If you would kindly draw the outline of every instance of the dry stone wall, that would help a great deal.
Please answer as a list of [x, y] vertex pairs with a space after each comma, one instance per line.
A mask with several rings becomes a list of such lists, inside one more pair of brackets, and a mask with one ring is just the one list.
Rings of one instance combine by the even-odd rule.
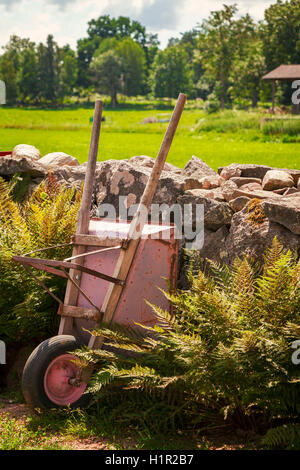
[[[193, 156], [182, 170], [166, 162], [153, 203], [170, 205], [202, 204], [204, 209], [204, 245], [200, 251], [201, 257], [221, 263], [232, 263], [235, 258], [247, 255], [256, 260], [260, 259], [265, 249], [275, 236], [288, 248], [300, 255], [300, 169], [280, 169], [262, 165], [234, 163], [226, 167], [219, 168], [217, 173], [199, 158]], [[147, 156], [136, 156], [126, 160], [109, 160], [97, 163], [92, 208], [92, 214], [96, 215], [100, 204], [113, 204], [118, 214], [119, 208], [119, 196], [123, 197], [127, 209], [139, 202], [154, 163], [153, 159]], [[61, 152], [47, 155], [40, 159], [39, 151], [33, 147], [21, 145], [16, 147], [12, 155], [0, 157], [0, 176], [9, 179], [16, 173], [30, 174], [30, 190], [48, 175], [49, 168], [55, 174], [59, 182], [80, 188], [84, 180], [87, 163], [80, 165], [76, 159]]]

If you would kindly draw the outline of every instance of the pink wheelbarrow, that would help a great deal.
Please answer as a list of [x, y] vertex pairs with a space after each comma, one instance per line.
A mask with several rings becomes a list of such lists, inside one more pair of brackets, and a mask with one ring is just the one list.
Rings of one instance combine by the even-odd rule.
[[[22, 256], [14, 256], [13, 260], [20, 263], [59, 304], [58, 313], [61, 317], [58, 335], [43, 342], [32, 352], [25, 365], [22, 380], [23, 393], [28, 404], [36, 408], [71, 407], [85, 406], [90, 397], [85, 392], [92, 370], [84, 371], [77, 365], [73, 351], [84, 345], [90, 348], [101, 348], [104, 344], [104, 338], [87, 333], [96, 328], [99, 322], [110, 324], [114, 322], [126, 326], [133, 326], [137, 323], [153, 326], [156, 322], [155, 316], [151, 308], [145, 300], [166, 310], [170, 309], [169, 303], [159, 288], [164, 289], [167, 278], [171, 286], [176, 287], [178, 248], [178, 241], [175, 235], [175, 227], [169, 224], [148, 223], [148, 212], [186, 101], [186, 95], [180, 94], [159, 152], [135, 215], [131, 222], [118, 220], [114, 221], [97, 218], [90, 219], [90, 211], [97, 156], [103, 105], [102, 101], [96, 101], [91, 142], [82, 200], [76, 232], [71, 241], [73, 248], [72, 256], [62, 261], [32, 257], [37, 253], [54, 247], [35, 251]], [[67, 279], [67, 286], [64, 301], [57, 298], [32, 272], [32, 268], [40, 269]]]

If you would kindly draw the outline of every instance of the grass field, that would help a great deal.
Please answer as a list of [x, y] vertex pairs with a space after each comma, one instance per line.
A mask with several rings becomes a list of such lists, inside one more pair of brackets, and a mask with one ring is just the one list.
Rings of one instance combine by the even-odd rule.
[[[273, 135], [260, 131], [259, 124], [263, 114], [240, 111], [227, 111], [213, 115], [209, 115], [189, 104], [185, 110], [168, 158], [169, 162], [182, 168], [193, 154], [201, 158], [214, 168], [235, 162], [264, 164], [281, 167], [300, 168], [299, 135], [293, 127], [293, 138], [284, 134]], [[93, 114], [93, 108], [74, 107], [70, 109], [56, 110], [44, 109], [46, 110], [5, 108], [0, 108], [0, 132], [1, 150], [10, 150], [19, 143], [34, 144], [44, 156], [48, 152], [61, 151], [71, 154], [83, 163], [87, 158], [92, 124], [90, 120]], [[99, 156], [99, 160], [129, 158], [135, 155], [148, 155], [153, 157], [157, 155], [167, 123], [141, 123], [147, 117], [154, 117], [158, 120], [164, 120], [170, 117], [172, 110], [171, 106], [159, 109], [151, 104], [135, 105], [124, 105], [115, 111], [108, 107], [104, 109], [105, 122], [103, 123]]]

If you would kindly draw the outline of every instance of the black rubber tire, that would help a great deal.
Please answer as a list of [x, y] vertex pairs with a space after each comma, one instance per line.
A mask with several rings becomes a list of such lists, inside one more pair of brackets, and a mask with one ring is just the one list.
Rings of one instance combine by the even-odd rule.
[[[58, 335], [42, 342], [30, 355], [24, 367], [22, 379], [22, 388], [25, 399], [28, 404], [35, 408], [61, 408], [63, 407], [52, 402], [46, 394], [44, 388], [44, 376], [49, 365], [56, 357], [73, 351], [81, 346], [74, 336], [68, 335]], [[70, 405], [71, 408], [86, 407], [92, 397], [88, 394], [83, 394], [76, 402]]]

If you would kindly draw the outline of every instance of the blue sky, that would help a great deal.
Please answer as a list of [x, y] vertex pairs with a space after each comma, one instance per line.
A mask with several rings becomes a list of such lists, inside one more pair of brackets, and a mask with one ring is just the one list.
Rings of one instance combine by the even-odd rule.
[[133, 0], [129, 1], [119, 0], [0, 0], [1, 27], [0, 32], [0, 47], [7, 43], [10, 35], [16, 34], [22, 37], [27, 37], [36, 42], [44, 41], [49, 33], [53, 34], [57, 42], [62, 45], [67, 43], [74, 47], [78, 38], [86, 36], [87, 23], [90, 19], [95, 18], [103, 14], [109, 14], [113, 16], [128, 16], [139, 21], [146, 26], [148, 32], [158, 33], [162, 47], [166, 45], [168, 38], [178, 36], [182, 32], [192, 28], [199, 22], [208, 16], [210, 11], [220, 9], [223, 3], [231, 4], [237, 3], [241, 14], [248, 12], [257, 20], [262, 19], [265, 8], [276, 1], [274, 0], [243, 0], [239, 1], [213, 0]]

